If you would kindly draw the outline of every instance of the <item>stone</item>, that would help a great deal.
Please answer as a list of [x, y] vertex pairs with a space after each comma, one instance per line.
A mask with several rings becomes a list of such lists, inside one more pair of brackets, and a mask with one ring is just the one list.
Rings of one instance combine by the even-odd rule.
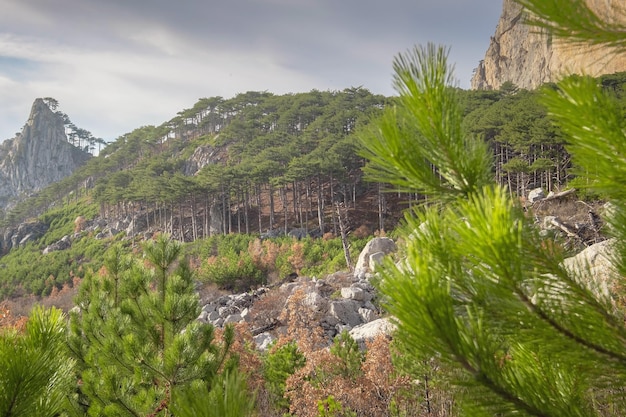
[[366, 342], [372, 340], [378, 336], [383, 335], [390, 338], [396, 329], [395, 323], [394, 325], [389, 318], [381, 318], [361, 325], [353, 328], [350, 332], [350, 336], [358, 343], [361, 348], [365, 348]]
[[[371, 257], [373, 254], [382, 253], [383, 256], [395, 252], [397, 249], [396, 243], [392, 239], [385, 237], [376, 237], [369, 241], [361, 252], [358, 258], [354, 271], [354, 277], [358, 279], [364, 279], [367, 273], [373, 271], [370, 269]], [[375, 255], [380, 262], [381, 258], [380, 255]]]
[[263, 352], [268, 350], [271, 346], [274, 343], [275, 339], [269, 332], [264, 332], [253, 337], [253, 340], [258, 350]]
[[353, 286], [341, 288], [341, 294], [342, 298], [347, 299], [364, 302], [372, 300], [372, 295], [368, 292], [358, 287]]
[[[471, 81], [471, 89], [498, 90], [507, 80], [520, 88], [532, 90], [544, 83], [556, 81], [567, 73], [587, 74], [594, 77], [604, 74], [626, 71], [626, 55], [610, 49], [581, 45], [575, 47], [557, 39], [550, 38], [546, 32], [529, 26], [524, 23], [522, 7], [513, 0], [504, 0], [502, 12], [494, 34], [483, 59], [475, 71]], [[612, 6], [612, 2], [603, 0], [586, 0], [586, 2], [602, 21], [609, 22], [624, 21], [624, 14], [619, 12], [620, 8]]]
[[385, 256], [385, 253], [381, 252], [377, 252], [372, 254], [371, 254], [369, 258], [369, 269], [372, 273], [375, 270], [376, 266], [381, 264]]
[[238, 313], [234, 313], [236, 314], [231, 314], [226, 317], [223, 322], [223, 325], [229, 324], [233, 323], [232, 324], [238, 323], [243, 321], [243, 317]]
[[207, 323], [208, 321], [208, 314], [206, 311], [202, 311], [197, 319], [197, 320], [203, 322], [203, 323]]
[[363, 323], [368, 323], [377, 319], [379, 317], [378, 316], [375, 311], [371, 310], [373, 309], [364, 308], [363, 307], [358, 309], [358, 312], [360, 316]]
[[70, 175], [78, 168], [88, 161], [91, 155], [68, 142], [65, 130], [63, 117], [59, 114], [52, 111], [43, 99], [37, 98], [33, 103], [29, 117], [21, 132], [15, 138], [6, 140], [0, 144], [0, 209], [8, 209], [19, 199], [35, 192]]
[[545, 198], [545, 194], [543, 189], [541, 188], [536, 188], [532, 190], [531, 190], [528, 195], [528, 202], [533, 203], [544, 199]]
[[303, 301], [302, 299], [302, 304], [308, 307], [314, 311], [320, 311], [325, 310], [328, 306], [328, 300], [321, 296], [321, 294], [316, 291], [312, 291], [305, 294]]
[[574, 256], [566, 259], [563, 262], [564, 267], [576, 276], [580, 277], [584, 284], [598, 296], [608, 300], [614, 292], [613, 289], [620, 277], [617, 271], [611, 262], [611, 258], [614, 254], [615, 239], [610, 239], [595, 244], [588, 247]]
[[339, 323], [348, 325], [351, 327], [361, 324], [361, 318], [357, 311], [360, 307], [360, 303], [356, 301], [347, 299], [331, 301], [329, 307], [329, 315], [335, 317]]
[[216, 309], [216, 305], [213, 303], [208, 303], [202, 307], [202, 311], [205, 311], [209, 313], [215, 311]]

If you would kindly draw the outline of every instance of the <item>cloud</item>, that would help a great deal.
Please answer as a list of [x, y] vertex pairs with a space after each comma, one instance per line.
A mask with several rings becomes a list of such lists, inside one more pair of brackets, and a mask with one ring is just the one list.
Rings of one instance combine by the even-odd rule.
[[250, 0], [215, 1], [195, 0], [106, 0], [4, 0], [0, 28], [0, 139], [11, 137], [24, 123], [33, 100], [37, 97], [54, 97], [76, 125], [89, 130], [96, 136], [111, 140], [137, 127], [165, 122], [185, 108], [190, 108], [201, 97], [222, 96], [227, 98], [246, 91], [268, 91], [278, 94], [316, 89], [335, 90], [362, 85], [375, 93], [391, 95], [391, 63], [394, 56], [418, 43], [433, 42], [451, 45], [451, 60], [456, 62], [456, 72], [464, 89], [468, 87], [472, 70], [483, 56], [496, 25], [502, 0], [391, 0], [387, 2], [368, 0]]

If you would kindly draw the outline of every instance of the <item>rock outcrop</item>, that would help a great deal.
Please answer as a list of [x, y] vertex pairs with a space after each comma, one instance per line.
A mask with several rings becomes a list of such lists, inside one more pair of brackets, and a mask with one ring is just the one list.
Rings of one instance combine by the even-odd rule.
[[66, 177], [88, 160], [90, 155], [69, 143], [65, 134], [63, 116], [51, 111], [42, 99], [36, 99], [34, 103], [28, 120], [22, 130], [15, 138], [7, 140], [0, 145], [0, 208], [6, 208], [12, 200], [22, 196], [26, 196]]
[[[576, 73], [597, 76], [626, 70], [626, 54], [601, 48], [574, 46], [553, 38], [546, 33], [525, 24], [522, 8], [512, 0], [504, 0], [503, 9], [500, 19], [485, 56], [476, 70], [471, 81], [471, 89], [498, 89], [504, 82], [511, 82], [520, 88], [533, 89], [546, 82], [556, 81], [565, 74]], [[587, 0], [588, 5], [600, 17], [608, 21], [615, 21], [626, 17], [618, 12], [619, 2], [602, 0]]]

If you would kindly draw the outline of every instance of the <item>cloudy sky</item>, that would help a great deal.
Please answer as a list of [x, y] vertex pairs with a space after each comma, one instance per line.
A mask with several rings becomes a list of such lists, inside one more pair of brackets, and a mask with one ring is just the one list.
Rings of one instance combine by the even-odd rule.
[[108, 141], [141, 126], [162, 124], [203, 97], [221, 96], [227, 98], [246, 91], [267, 91], [277, 94], [318, 90], [341, 90], [348, 87], [363, 86], [374, 93], [391, 95], [391, 64], [394, 56], [418, 44], [433, 42], [451, 47], [450, 59], [455, 65], [455, 73], [461, 87], [468, 88], [473, 69], [484, 56], [502, 8], [501, 0], [60, 0], [0, 0], [0, 140], [11, 138], [25, 123], [35, 97], [53, 97], [59, 101], [60, 107], [75, 124]]

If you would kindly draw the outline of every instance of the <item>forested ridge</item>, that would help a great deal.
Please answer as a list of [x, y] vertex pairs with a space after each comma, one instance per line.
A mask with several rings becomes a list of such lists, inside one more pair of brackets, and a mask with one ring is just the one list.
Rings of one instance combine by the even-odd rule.
[[[61, 203], [70, 194], [88, 193], [100, 206], [103, 216], [115, 213], [132, 214], [134, 210], [146, 209], [154, 210], [150, 220], [164, 225], [167, 217], [171, 233], [181, 232], [172, 229], [174, 216], [182, 216], [194, 223], [187, 240], [208, 235], [206, 220], [198, 217], [209, 205], [222, 206], [222, 232], [247, 232], [271, 229], [283, 225], [286, 210], [290, 228], [314, 220], [322, 232], [328, 230], [330, 221], [325, 214], [337, 200], [354, 207], [358, 198], [370, 191], [384, 190], [385, 185], [364, 184], [361, 173], [365, 160], [358, 155], [354, 133], [396, 98], [372, 94], [364, 88], [357, 87], [344, 90], [277, 95], [266, 92], [248, 92], [229, 99], [218, 97], [204, 98], [160, 126], [145, 126], [123, 135], [100, 151], [99, 155], [69, 178], [42, 191], [4, 216], [3, 225], [14, 225], [29, 217], [38, 216], [51, 206]], [[457, 90], [464, 108], [463, 127], [469, 134], [484, 138], [494, 151], [494, 175], [499, 183], [508, 185], [512, 192], [523, 196], [531, 187], [542, 187], [549, 191], [561, 188], [572, 178], [569, 171], [571, 164], [560, 131], [547, 120], [545, 108], [537, 101], [538, 91], [521, 90], [507, 82], [498, 91], [475, 91]], [[626, 73], [601, 76], [598, 81], [625, 103]], [[376, 212], [387, 212], [383, 195], [374, 200]], [[418, 195], [407, 195], [403, 200], [420, 199]], [[268, 219], [258, 218], [260, 212], [267, 213]], [[386, 227], [383, 219], [375, 226]]]
[[[363, 181], [365, 159], [359, 155], [356, 135], [398, 99], [373, 94], [363, 88], [357, 87], [344, 90], [277, 95], [266, 92], [248, 92], [229, 99], [218, 97], [204, 98], [160, 126], [145, 126], [120, 136], [71, 176], [43, 190], [3, 216], [5, 231], [35, 217], [49, 228], [44, 237], [26, 247], [32, 256], [41, 257], [42, 248], [73, 232], [75, 219], [80, 216], [89, 221], [95, 218], [141, 220], [143, 229], [166, 232], [178, 240], [189, 242], [229, 233], [284, 235], [290, 230], [299, 229], [298, 233], [319, 236], [329, 233], [339, 236], [338, 206], [352, 230], [362, 227], [364, 231], [392, 230], [406, 208], [424, 200], [425, 196], [411, 191], [388, 193], [389, 184]], [[547, 120], [545, 108], [538, 101], [539, 91], [520, 90], [509, 82], [498, 91], [470, 91], [455, 89], [463, 110], [462, 126], [467, 133], [486, 142], [493, 152], [493, 174], [498, 183], [507, 186], [511, 193], [523, 197], [532, 188], [541, 187], [548, 191], [555, 191], [587, 181], [584, 176], [576, 178], [571, 174], [571, 164], [560, 131]], [[84, 275], [85, 267], [105, 249], [107, 243], [91, 241], [73, 252], [48, 254], [36, 268], [19, 272], [12, 269], [22, 256], [14, 253], [5, 260], [4, 294], [16, 293], [11, 282], [32, 282], [26, 292], [44, 293]], [[626, 72], [600, 77], [597, 82], [620, 100], [622, 108], [626, 109]], [[57, 284], [45, 283], [51, 276]]]

